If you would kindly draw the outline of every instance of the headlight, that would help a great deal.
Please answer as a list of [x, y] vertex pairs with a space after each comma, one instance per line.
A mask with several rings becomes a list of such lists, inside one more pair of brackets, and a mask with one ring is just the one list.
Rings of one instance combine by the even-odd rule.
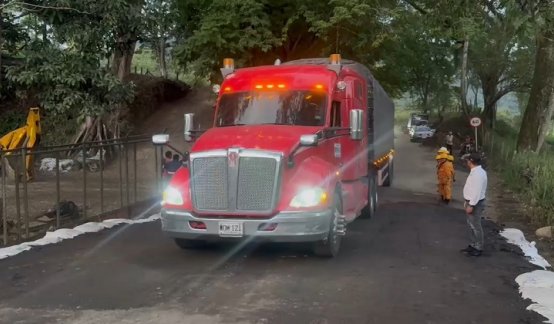
[[173, 187], [169, 186], [164, 190], [163, 194], [162, 205], [168, 204], [171, 205], [183, 205], [184, 201], [181, 192], [177, 189]]
[[290, 206], [296, 208], [303, 208], [314, 207], [320, 205], [325, 204], [327, 200], [327, 193], [321, 188], [315, 187], [313, 188], [307, 188], [300, 191], [291, 201]]

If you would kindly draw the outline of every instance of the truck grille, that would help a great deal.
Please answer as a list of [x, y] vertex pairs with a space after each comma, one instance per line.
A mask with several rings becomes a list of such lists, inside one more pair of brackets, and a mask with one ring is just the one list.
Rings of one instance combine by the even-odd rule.
[[198, 158], [193, 161], [194, 179], [194, 186], [192, 192], [194, 201], [197, 209], [206, 210], [224, 210], [228, 209], [228, 199], [227, 195], [228, 189], [228, 182], [227, 157], [211, 157], [209, 158]]
[[197, 211], [215, 212], [220, 211], [240, 214], [269, 213], [275, 208], [279, 176], [279, 169], [281, 158], [279, 154], [245, 150], [244, 151], [234, 150], [238, 154], [233, 158], [227, 156], [227, 151], [219, 151], [215, 153], [201, 153], [191, 155], [191, 168], [193, 205]]

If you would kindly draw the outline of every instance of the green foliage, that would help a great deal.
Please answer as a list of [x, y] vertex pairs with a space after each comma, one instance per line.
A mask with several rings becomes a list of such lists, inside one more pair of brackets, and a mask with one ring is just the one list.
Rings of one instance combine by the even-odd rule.
[[[19, 94], [26, 95], [31, 92], [36, 94], [45, 113], [53, 120], [58, 116], [74, 116], [73, 123], [81, 121], [84, 116], [99, 116], [119, 109], [133, 98], [133, 83], [125, 84], [119, 81], [101, 62], [112, 53], [120, 41], [128, 39], [127, 34], [135, 35], [142, 25], [140, 18], [140, 3], [133, 0], [53, 0], [45, 1], [13, 2], [17, 6], [11, 9], [24, 17], [19, 22], [19, 26], [35, 32], [34, 40], [28, 41], [17, 54], [21, 63], [7, 67], [7, 78], [17, 89]], [[43, 34], [37, 37], [38, 32]]]
[[3, 112], [2, 117], [2, 121], [0, 124], [0, 137], [1, 137], [11, 131], [24, 126], [26, 121], [26, 115], [19, 111], [13, 110]]
[[[498, 173], [504, 181], [505, 185], [518, 194], [520, 199], [529, 212], [526, 215], [527, 220], [537, 226], [554, 225], [554, 162], [554, 153], [550, 151], [542, 154], [526, 153], [516, 153], [516, 139], [517, 131], [513, 129], [494, 136], [494, 144], [489, 154], [490, 164], [494, 171]], [[532, 176], [531, 183], [527, 182], [526, 175]]]
[[425, 111], [434, 110], [441, 111], [452, 105], [453, 93], [451, 86], [455, 70], [455, 65], [452, 59], [453, 49], [453, 41], [441, 38], [432, 25], [428, 24], [418, 13], [405, 13], [395, 21], [393, 27], [397, 32], [394, 43], [389, 44], [390, 53], [384, 59], [385, 64], [400, 70], [396, 73], [401, 76], [406, 89], [413, 97], [417, 98], [419, 108]]
[[181, 28], [188, 31], [186, 40], [178, 47], [177, 58], [184, 67], [193, 66], [197, 75], [214, 75], [224, 57], [235, 57], [237, 66], [267, 64], [271, 64], [277, 57], [284, 61], [298, 58], [326, 56], [338, 51], [345, 57], [357, 60], [370, 66], [383, 85], [390, 93], [398, 94], [402, 91], [398, 74], [403, 72], [383, 63], [383, 59], [387, 55], [381, 52], [390, 37], [390, 22], [394, 14], [395, 1], [358, 0], [338, 1], [295, 1], [289, 0], [275, 1], [233, 0], [197, 1], [180, 0], [178, 4], [182, 24]]
[[133, 95], [132, 84], [123, 84], [105, 69], [100, 67], [98, 57], [94, 56], [88, 56], [84, 53], [61, 49], [40, 43], [31, 45], [23, 54], [24, 60], [24, 65], [9, 67], [7, 77], [21, 89], [32, 89], [38, 92], [42, 107], [50, 113], [63, 115], [69, 112], [77, 112], [82, 116], [98, 116], [115, 109], [119, 105], [132, 99]]

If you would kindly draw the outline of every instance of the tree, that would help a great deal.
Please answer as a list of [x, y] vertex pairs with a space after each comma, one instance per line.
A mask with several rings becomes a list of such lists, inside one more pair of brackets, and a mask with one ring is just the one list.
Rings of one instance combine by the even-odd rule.
[[7, 7], [5, 2], [0, 0], [0, 98], [5, 95], [7, 86], [4, 79], [4, 65], [6, 60], [12, 61], [8, 63], [14, 63], [14, 57], [17, 52], [19, 45], [27, 39], [27, 35], [21, 27], [21, 26], [15, 23], [16, 19], [15, 13]]
[[554, 109], [554, 10], [552, 1], [531, 1], [522, 5], [522, 9], [528, 13], [533, 21], [537, 23], [536, 41], [537, 51], [536, 49], [535, 64], [532, 85], [527, 106], [523, 118], [518, 138], [518, 144], [517, 146], [519, 151], [532, 151], [539, 152], [543, 145], [546, 134], [550, 129], [550, 125]]
[[[469, 46], [461, 46], [462, 51], [468, 50], [468, 63], [470, 68], [479, 78], [484, 99], [483, 115], [485, 124], [488, 128], [494, 128], [496, 116], [496, 104], [502, 97], [511, 92], [525, 89], [529, 83], [528, 73], [524, 72], [532, 67], [531, 54], [534, 46], [529, 46], [526, 33], [527, 29], [526, 21], [519, 10], [513, 6], [513, 1], [478, 0], [464, 0], [453, 3], [445, 1], [439, 2], [427, 0], [422, 0], [418, 3], [411, 0], [405, 2], [409, 3], [420, 12], [426, 15], [429, 20], [444, 31], [444, 37], [451, 38]], [[463, 74], [466, 69], [462, 67], [462, 72], [460, 90], [460, 97], [462, 110], [466, 105], [466, 78]]]
[[311, 0], [302, 2], [290, 0], [274, 1], [265, 0], [261, 1], [217, 0], [212, 1], [198, 0], [192, 1], [179, 0], [178, 3], [181, 25], [188, 37], [178, 46], [177, 57], [181, 65], [197, 67], [197, 74], [210, 74], [215, 76], [224, 57], [234, 57], [238, 66], [245, 65], [271, 64], [278, 58], [284, 61], [307, 57], [322, 57], [338, 51], [345, 57], [357, 60], [371, 67], [374, 73], [388, 91], [397, 93], [401, 86], [398, 71], [395, 67], [383, 64], [386, 55], [384, 50], [392, 35], [390, 31], [397, 1], [393, 0], [379, 1], [374, 0], [322, 1]]
[[144, 40], [153, 50], [156, 56], [158, 62], [162, 77], [167, 77], [167, 64], [166, 60], [168, 44], [169, 40], [175, 40], [176, 36], [176, 29], [178, 17], [177, 10], [175, 7], [174, 1], [162, 0], [146, 0], [144, 5], [143, 12], [146, 22], [146, 27], [144, 31]]
[[388, 55], [383, 59], [387, 65], [396, 65], [402, 69], [404, 88], [412, 94], [418, 101], [418, 105], [424, 112], [435, 111], [440, 115], [443, 104], [447, 104], [452, 94], [451, 86], [455, 65], [453, 59], [452, 42], [438, 36], [433, 26], [428, 25], [426, 21], [421, 19], [420, 14], [413, 12], [407, 12], [397, 19], [394, 28], [396, 36], [393, 48], [387, 48]]
[[[136, 7], [141, 3], [123, 0], [51, 0], [20, 3], [19, 11], [35, 17], [51, 28], [51, 36], [36, 39], [22, 50], [20, 54], [24, 61], [22, 65], [11, 67], [8, 71], [8, 78], [22, 90], [32, 90], [37, 93], [44, 109], [53, 114], [74, 116], [83, 122], [77, 141], [98, 140], [120, 136], [120, 115], [133, 95], [133, 85], [122, 82], [130, 71], [130, 58], [134, 52], [134, 43], [139, 25]], [[111, 72], [100, 63], [113, 53], [114, 57]], [[133, 46], [133, 50], [129, 55], [129, 46]]]

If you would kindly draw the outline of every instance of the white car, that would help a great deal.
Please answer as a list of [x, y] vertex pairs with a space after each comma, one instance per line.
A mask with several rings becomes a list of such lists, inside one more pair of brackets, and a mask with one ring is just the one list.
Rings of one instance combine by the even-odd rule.
[[418, 126], [411, 128], [409, 132], [411, 140], [416, 140], [429, 138], [434, 136], [435, 132], [435, 129], [430, 128], [429, 126]]

